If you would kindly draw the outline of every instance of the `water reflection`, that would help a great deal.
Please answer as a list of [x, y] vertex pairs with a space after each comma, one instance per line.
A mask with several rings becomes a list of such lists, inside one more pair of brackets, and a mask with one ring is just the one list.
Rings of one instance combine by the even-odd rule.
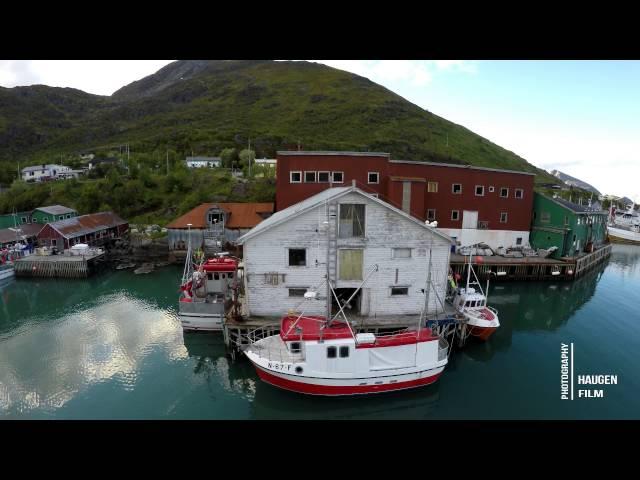
[[183, 332], [184, 345], [188, 354], [195, 362], [193, 369], [193, 374], [204, 377], [209, 389], [210, 397], [216, 398], [216, 386], [221, 385], [224, 390], [241, 396], [250, 400], [254, 398], [258, 379], [251, 365], [243, 359], [233, 362], [228, 356], [221, 334], [196, 332]]

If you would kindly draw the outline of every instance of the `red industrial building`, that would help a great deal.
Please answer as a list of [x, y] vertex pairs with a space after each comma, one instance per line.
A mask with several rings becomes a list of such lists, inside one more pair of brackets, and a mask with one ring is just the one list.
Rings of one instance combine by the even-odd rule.
[[528, 244], [533, 202], [534, 174], [530, 173], [462, 165], [400, 160], [391, 160], [389, 153], [355, 152], [324, 152], [280, 151], [277, 156], [276, 210], [280, 210], [305, 199], [329, 187], [350, 186], [355, 181], [356, 186], [405, 211], [422, 220], [437, 221], [440, 230], [456, 239], [460, 247], [483, 242], [494, 248]]
[[128, 223], [112, 212], [101, 212], [66, 219], [46, 224], [37, 235], [39, 245], [54, 247], [61, 251], [79, 243], [87, 244], [92, 246], [104, 244], [107, 240], [121, 237], [128, 229]]

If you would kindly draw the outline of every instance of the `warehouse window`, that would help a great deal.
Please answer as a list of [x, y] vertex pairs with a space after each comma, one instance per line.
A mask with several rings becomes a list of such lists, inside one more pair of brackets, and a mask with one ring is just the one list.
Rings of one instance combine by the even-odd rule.
[[334, 171], [333, 173], [332, 171], [332, 182], [335, 183], [343, 183], [344, 179], [343, 176], [344, 178], [343, 172]]
[[304, 179], [305, 183], [315, 183], [316, 181], [316, 172], [314, 171], [305, 171], [304, 174]]
[[365, 233], [365, 204], [340, 204], [339, 227], [339, 238], [343, 238], [364, 237]]
[[502, 187], [500, 190], [500, 197], [503, 198], [508, 198], [508, 193], [509, 189], [505, 187]]
[[461, 194], [462, 192], [462, 184], [457, 183], [453, 183], [455, 184], [452, 184], [452, 193], [457, 194]]
[[379, 182], [379, 173], [377, 172], [368, 172], [368, 183], [371, 184], [378, 184]]
[[522, 237], [517, 237], [516, 240], [516, 245], [522, 245]]
[[411, 258], [411, 248], [393, 248], [393, 258]]
[[438, 191], [438, 182], [428, 182], [428, 184], [427, 189], [428, 193], [437, 193]]
[[391, 287], [391, 295], [394, 296], [404, 296], [408, 295], [408, 287]]
[[507, 223], [507, 219], [508, 215], [507, 212], [501, 212], [500, 217], [500, 223]]
[[452, 221], [456, 221], [459, 220], [459, 211], [457, 210], [452, 210], [451, 213], [451, 219]]
[[541, 214], [540, 221], [543, 223], [549, 223], [550, 221], [550, 213], [548, 212], [544, 212], [544, 210]]
[[290, 174], [290, 183], [301, 183], [302, 181], [302, 172], [300, 171], [291, 171]]
[[480, 185], [476, 185], [475, 190], [475, 195], [478, 196], [484, 196], [484, 186]]
[[288, 252], [289, 262], [289, 266], [306, 266], [306, 249], [289, 249]]
[[329, 181], [330, 176], [330, 172], [326, 171], [319, 171], [318, 174], [318, 183], [328, 183]]
[[427, 220], [430, 221], [435, 221], [436, 217], [436, 210], [434, 209], [428, 209], [427, 212]]
[[517, 199], [521, 199], [523, 198], [524, 190], [522, 189], [515, 189], [515, 198]]
[[288, 289], [289, 295], [289, 297], [304, 297], [304, 295], [307, 291], [307, 288], [290, 288]]

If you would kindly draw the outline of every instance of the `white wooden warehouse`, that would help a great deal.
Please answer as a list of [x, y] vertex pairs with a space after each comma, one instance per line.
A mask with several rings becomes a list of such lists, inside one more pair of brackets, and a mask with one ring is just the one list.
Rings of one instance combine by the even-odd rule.
[[[353, 186], [331, 188], [274, 214], [237, 240], [243, 245], [245, 269], [245, 289], [249, 314], [253, 316], [282, 316], [290, 309], [321, 315], [326, 315], [326, 286], [322, 286], [327, 274], [327, 257], [330, 280], [342, 302], [351, 295], [377, 263], [379, 269], [370, 276], [364, 287], [350, 303], [351, 308], [346, 311], [348, 317], [358, 315], [366, 317], [420, 314], [424, 306], [430, 250], [432, 278], [440, 298], [444, 299], [452, 239], [400, 210]], [[305, 300], [303, 294], [308, 290], [318, 291], [319, 300]], [[428, 313], [433, 313], [438, 305], [434, 294], [430, 294]], [[334, 300], [334, 313], [339, 308]]]

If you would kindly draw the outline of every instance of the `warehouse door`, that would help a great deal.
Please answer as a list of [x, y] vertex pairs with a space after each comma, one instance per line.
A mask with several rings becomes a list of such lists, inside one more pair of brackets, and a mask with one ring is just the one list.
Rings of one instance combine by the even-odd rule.
[[463, 210], [463, 220], [462, 229], [476, 229], [478, 222], [478, 211], [471, 211]]
[[338, 273], [339, 271], [338, 280], [362, 280], [363, 278], [362, 274], [363, 268], [363, 249], [340, 249], [338, 259]]

